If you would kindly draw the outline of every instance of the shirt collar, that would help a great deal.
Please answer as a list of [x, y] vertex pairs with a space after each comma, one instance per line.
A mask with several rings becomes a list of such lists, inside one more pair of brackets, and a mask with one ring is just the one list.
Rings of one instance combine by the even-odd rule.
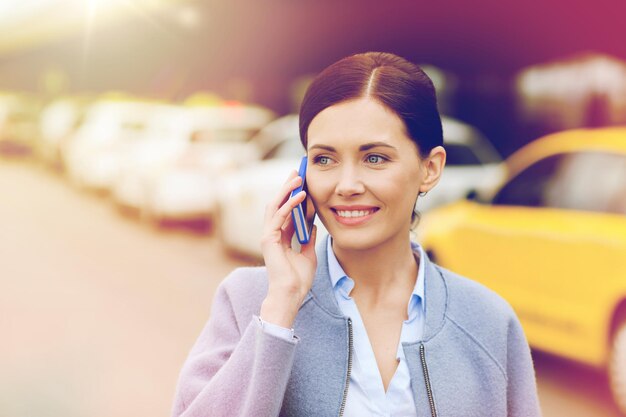
[[348, 277], [339, 263], [332, 248], [332, 239], [330, 236], [327, 240], [327, 252], [329, 273], [334, 293], [340, 293], [345, 299], [349, 298], [349, 295], [354, 286], [353, 280]]
[[[354, 286], [354, 281], [347, 276], [337, 259], [332, 248], [332, 237], [327, 238], [327, 253], [329, 273], [334, 292], [339, 293], [345, 298], [349, 298], [349, 295]], [[408, 304], [409, 322], [416, 316], [412, 313], [415, 309], [415, 305], [420, 305], [422, 311], [424, 311], [424, 261], [425, 257], [423, 249], [420, 245], [415, 242], [410, 242], [413, 252], [419, 254], [419, 263], [417, 279], [410, 299]]]

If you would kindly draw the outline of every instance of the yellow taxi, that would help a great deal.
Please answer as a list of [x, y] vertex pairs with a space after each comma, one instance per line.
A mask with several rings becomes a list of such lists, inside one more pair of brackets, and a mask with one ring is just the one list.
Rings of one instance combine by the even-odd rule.
[[508, 300], [519, 316], [531, 345], [535, 348], [595, 366], [607, 368], [612, 391], [620, 410], [626, 415], [626, 128], [604, 128], [565, 131], [540, 138], [516, 152], [506, 162], [508, 178], [490, 198], [471, 198], [425, 213], [416, 232], [424, 248], [438, 264], [484, 284]]

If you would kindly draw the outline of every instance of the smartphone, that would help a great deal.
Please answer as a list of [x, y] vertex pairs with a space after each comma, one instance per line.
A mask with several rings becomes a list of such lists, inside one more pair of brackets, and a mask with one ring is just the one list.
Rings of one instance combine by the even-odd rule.
[[[292, 210], [292, 217], [297, 238], [300, 244], [306, 244], [310, 241], [311, 233], [315, 216], [315, 212], [307, 214], [307, 203], [309, 198], [307, 193], [307, 198]], [[303, 190], [307, 191], [306, 186], [306, 182], [307, 156], [303, 156], [300, 166], [297, 174], [302, 178], [302, 184], [291, 192], [291, 198]]]

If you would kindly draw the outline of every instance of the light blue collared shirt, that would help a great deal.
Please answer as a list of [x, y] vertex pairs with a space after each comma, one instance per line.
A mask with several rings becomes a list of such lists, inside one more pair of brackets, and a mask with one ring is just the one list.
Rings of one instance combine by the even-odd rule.
[[[423, 331], [425, 303], [424, 294], [424, 263], [420, 261], [416, 283], [407, 305], [407, 320], [403, 322], [396, 357], [400, 362], [386, 392], [384, 388], [375, 357], [365, 328], [357, 307], [350, 295], [355, 282], [345, 274], [332, 249], [332, 241], [329, 237], [327, 246], [328, 264], [334, 295], [343, 314], [352, 319], [354, 343], [354, 357], [344, 417], [371, 417], [412, 417], [417, 415], [411, 388], [409, 371], [401, 344], [420, 341]], [[293, 329], [287, 329], [259, 319], [265, 331], [289, 341], [295, 337]], [[425, 259], [423, 249], [418, 244], [411, 242], [412, 251], [419, 253], [420, 260]]]
[[[354, 343], [354, 357], [344, 417], [353, 417], [371, 416], [380, 417], [400, 417], [417, 416], [410, 380], [410, 376], [403, 349], [401, 344], [420, 341], [423, 331], [425, 302], [424, 297], [424, 263], [420, 261], [416, 283], [407, 305], [408, 319], [403, 323], [396, 356], [399, 361], [396, 371], [385, 392], [373, 350], [356, 304], [350, 296], [355, 282], [346, 275], [333, 252], [331, 239], [329, 237], [327, 248], [329, 271], [335, 297], [343, 314], [352, 320]], [[420, 259], [424, 259], [423, 249], [415, 243], [411, 242], [411, 248], [419, 253]]]

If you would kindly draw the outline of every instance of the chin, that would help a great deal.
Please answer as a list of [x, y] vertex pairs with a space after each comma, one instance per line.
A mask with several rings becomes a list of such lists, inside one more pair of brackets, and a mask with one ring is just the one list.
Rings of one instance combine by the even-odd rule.
[[365, 229], [357, 230], [356, 229], [350, 230], [337, 230], [335, 227], [335, 230], [329, 230], [330, 235], [337, 246], [345, 250], [355, 250], [360, 251], [373, 249], [380, 245], [390, 237], [388, 236], [384, 237], [370, 230]]

